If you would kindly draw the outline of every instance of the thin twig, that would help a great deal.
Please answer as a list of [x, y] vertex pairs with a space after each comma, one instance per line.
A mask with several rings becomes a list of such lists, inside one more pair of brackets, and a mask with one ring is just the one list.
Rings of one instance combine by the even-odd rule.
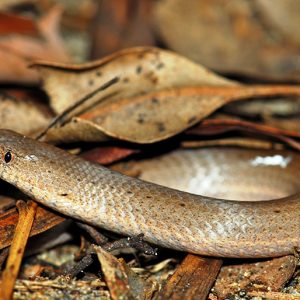
[[14, 286], [20, 267], [22, 259], [25, 249], [30, 232], [36, 212], [37, 208], [37, 204], [32, 201], [28, 201], [27, 205], [24, 201], [17, 201], [17, 207], [19, 211], [19, 218], [12, 243], [10, 248], [5, 270], [3, 271], [1, 289], [1, 300], [7, 300], [11, 299], [13, 292]]
[[103, 235], [95, 228], [87, 224], [85, 224], [80, 222], [76, 222], [77, 226], [78, 226], [89, 234], [94, 241], [97, 245], [102, 245], [108, 242], [108, 239]]
[[[134, 248], [140, 250], [144, 253], [148, 255], [157, 255], [157, 248], [153, 248], [143, 240], [143, 236], [142, 234], [133, 237], [123, 238], [110, 243], [108, 243], [102, 246], [103, 249], [109, 252], [118, 249], [130, 248]], [[78, 262], [74, 266], [63, 269], [61, 273], [66, 276], [72, 278], [79, 274], [82, 271], [93, 263], [93, 254], [95, 254], [94, 248], [91, 245], [87, 251], [84, 257]]]

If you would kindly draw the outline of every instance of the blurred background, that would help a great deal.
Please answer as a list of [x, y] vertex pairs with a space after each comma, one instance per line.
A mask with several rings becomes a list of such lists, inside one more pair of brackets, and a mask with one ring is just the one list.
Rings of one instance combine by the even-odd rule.
[[[158, 46], [173, 50], [213, 70], [229, 76], [267, 80], [294, 81], [300, 79], [300, 37], [298, 33], [300, 22], [300, 1], [289, 0], [281, 1], [255, 0], [251, 1], [243, 0], [156, 0], [109, 0], [81, 0], [75, 1], [65, 0], [61, 1], [49, 0], [1, 0], [0, 5], [1, 14], [0, 19], [0, 55], [1, 61], [11, 62], [10, 72], [14, 73], [12, 54], [22, 54], [27, 58], [79, 62], [100, 58], [117, 50], [134, 46]], [[43, 38], [46, 43], [34, 46], [32, 38]], [[7, 68], [2, 66], [0, 73], [5, 72]], [[4, 73], [0, 78], [4, 79]], [[10, 78], [6, 75], [6, 81]]]

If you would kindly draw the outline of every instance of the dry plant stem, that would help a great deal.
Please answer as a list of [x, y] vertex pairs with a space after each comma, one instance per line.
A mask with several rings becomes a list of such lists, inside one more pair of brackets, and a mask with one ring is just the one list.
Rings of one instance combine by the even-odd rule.
[[77, 226], [78, 226], [89, 234], [94, 241], [97, 245], [102, 245], [108, 242], [108, 239], [103, 235], [95, 228], [87, 224], [85, 224], [80, 222], [76, 222]]
[[120, 239], [110, 243], [105, 244], [102, 248], [107, 251], [109, 252], [114, 250], [128, 248], [133, 248], [141, 251], [145, 254], [150, 255], [157, 255], [157, 248], [154, 248], [144, 241], [143, 240], [143, 233], [139, 235]]
[[288, 136], [299, 138], [300, 137], [300, 133], [296, 131], [289, 130], [277, 128], [272, 126], [262, 124], [258, 124], [253, 122], [241, 120], [231, 119], [206, 119], [198, 125], [192, 129], [188, 130], [188, 134], [189, 133], [201, 134], [199, 133], [210, 135], [215, 132], [226, 132], [230, 130], [246, 129], [250, 129], [259, 133], [271, 134], [275, 136], [275, 135]]
[[[110, 252], [114, 250], [128, 248], [133, 248], [139, 250], [148, 255], [157, 255], [157, 249], [150, 246], [150, 245], [143, 241], [143, 235], [137, 235], [139, 236], [124, 238], [120, 239], [113, 242], [109, 242], [101, 246], [106, 251]], [[93, 259], [92, 254], [95, 254], [94, 248], [92, 245], [87, 251], [84, 257], [80, 261], [70, 268], [68, 267], [62, 270], [62, 274], [68, 276], [72, 278], [79, 274], [82, 271], [93, 263]]]
[[16, 205], [19, 211], [19, 220], [16, 229], [15, 233], [9, 253], [5, 270], [3, 271], [1, 289], [1, 300], [7, 300], [11, 299], [13, 292], [14, 286], [19, 270], [26, 245], [37, 209], [37, 204], [31, 200], [27, 204], [23, 201], [18, 201]]
[[274, 143], [270, 141], [256, 139], [250, 138], [241, 137], [237, 138], [226, 138], [222, 139], [206, 140], [185, 141], [181, 142], [181, 147], [186, 148], [197, 148], [201, 147], [220, 146], [239, 146], [247, 148], [262, 149], [283, 149], [284, 147], [283, 145], [278, 143]]
[[197, 126], [187, 131], [188, 134], [205, 135], [209, 135], [228, 132], [230, 131], [237, 130], [257, 134], [261, 134], [270, 137], [274, 138], [288, 145], [296, 150], [300, 151], [300, 143], [292, 137], [299, 137], [300, 135], [298, 132], [289, 131], [276, 128], [265, 125], [257, 124], [250, 122], [237, 120], [209, 119], [210, 120], [205, 120]]
[[87, 251], [86, 255], [77, 263], [75, 265], [70, 268], [71, 267], [64, 268], [61, 272], [62, 275], [67, 276], [70, 278], [74, 278], [76, 276], [85, 269], [93, 263], [93, 259], [92, 255], [93, 249], [90, 247]]

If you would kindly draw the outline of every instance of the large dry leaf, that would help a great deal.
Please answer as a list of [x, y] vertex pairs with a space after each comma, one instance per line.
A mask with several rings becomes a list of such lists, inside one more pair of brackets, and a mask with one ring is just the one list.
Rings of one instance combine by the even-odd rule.
[[230, 86], [236, 84], [209, 71], [205, 68], [179, 55], [169, 51], [148, 47], [140, 48], [132, 48], [120, 51], [97, 61], [80, 65], [73, 65], [53, 63], [39, 63], [34, 65], [39, 70], [43, 80], [44, 88], [51, 98], [51, 105], [56, 112], [60, 113], [68, 107], [83, 97], [101, 86], [116, 76], [120, 78], [119, 83], [95, 96], [89, 101], [89, 105], [94, 102], [117, 91], [117, 95], [109, 96], [110, 101], [132, 97], [152, 91], [162, 90], [166, 88], [190, 86], [197, 85], [220, 86]]
[[35, 60], [46, 59], [52, 61], [59, 61], [66, 62], [70, 61], [58, 32], [58, 25], [62, 12], [61, 7], [56, 6], [45, 16], [36, 23], [38, 34], [34, 36], [16, 34], [7, 36], [2, 36], [0, 40], [0, 57], [2, 61], [0, 75], [0, 81], [3, 82], [24, 83], [37, 84], [39, 80], [37, 72], [33, 69], [28, 68], [29, 64]]
[[[133, 48], [118, 52], [99, 61], [81, 65], [70, 65], [42, 63], [36, 64], [44, 81], [44, 86], [51, 99], [53, 108], [60, 113], [113, 78], [118, 77], [119, 81], [115, 84], [91, 97], [88, 101], [73, 110], [60, 125], [50, 129], [44, 139], [49, 142], [100, 141], [106, 140], [107, 136], [138, 143], [153, 143], [170, 137], [192, 126], [222, 106], [230, 102], [242, 99], [281, 95], [285, 96], [299, 95], [300, 89], [296, 86], [245, 86], [218, 76], [202, 67], [174, 53], [154, 48]], [[81, 114], [83, 110], [87, 110], [86, 114]]]
[[132, 142], [141, 143], [151, 143], [166, 139], [194, 125], [225, 104], [235, 101], [243, 99], [267, 96], [274, 96], [278, 94], [289, 95], [300, 95], [300, 88], [296, 86], [228, 86], [226, 87], [189, 87], [168, 89], [156, 92], [148, 93], [144, 95], [120, 100], [114, 103], [109, 102], [82, 115], [73, 119], [61, 127], [50, 129], [44, 139], [51, 142], [69, 142], [78, 140], [91, 141], [99, 141], [103, 140], [108, 136]]

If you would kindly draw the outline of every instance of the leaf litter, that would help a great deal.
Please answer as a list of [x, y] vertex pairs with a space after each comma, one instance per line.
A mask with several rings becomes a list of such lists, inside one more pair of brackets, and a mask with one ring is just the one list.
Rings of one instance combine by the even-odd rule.
[[[8, 54], [6, 61], [14, 61], [17, 65], [2, 76], [10, 83], [37, 84], [39, 77], [43, 79], [45, 91], [49, 96], [52, 109], [56, 112], [58, 121], [46, 133], [44, 140], [55, 143], [86, 141], [103, 141], [99, 149], [94, 149], [95, 144], [87, 144], [91, 149], [83, 154], [88, 159], [108, 164], [131, 155], [143, 154], [147, 147], [164, 147], [175, 135], [180, 145], [199, 147], [217, 145], [255, 146], [259, 148], [281, 147], [291, 146], [299, 150], [298, 133], [294, 120], [288, 120], [294, 127], [283, 127], [275, 117], [284, 111], [282, 107], [287, 104], [286, 97], [299, 95], [298, 85], [257, 85], [243, 84], [220, 76], [176, 53], [156, 48], [142, 47], [122, 50], [94, 62], [81, 65], [59, 63], [59, 54], [54, 52], [66, 53], [57, 28], [60, 12], [56, 8], [56, 16], [41, 31], [39, 23], [25, 21], [23, 34], [27, 34], [26, 39], [19, 43], [17, 38], [12, 44], [8, 38], [5, 47], [11, 47], [12, 51]], [[98, 279], [100, 268], [95, 272], [84, 272], [84, 280], [71, 280], [61, 276], [56, 279], [17, 280], [15, 296], [25, 299], [32, 291], [37, 296], [57, 296], [84, 296], [84, 293], [99, 297], [109, 297], [108, 288], [111, 296], [115, 298], [131, 294], [135, 288], [146, 286], [150, 282], [145, 292], [149, 296], [160, 287], [161, 283], [170, 283], [167, 279], [181, 259], [167, 251], [167, 259], [158, 261], [144, 258], [139, 254], [126, 264], [131, 266], [131, 271], [122, 260], [117, 261], [114, 257], [98, 248], [102, 261], [102, 275], [106, 281]], [[18, 100], [9, 104], [8, 115], [12, 115], [15, 109], [22, 112], [17, 118], [22, 126], [13, 129], [28, 135], [49, 128], [51, 113], [43, 119], [40, 109], [31, 108], [29, 103]], [[32, 234], [38, 233], [63, 222], [64, 218], [53, 212], [45, 211], [39, 206]], [[279, 108], [270, 114], [258, 106], [249, 119], [243, 119], [250, 108], [240, 108], [245, 100], [251, 98], [257, 98], [264, 103], [272, 103], [273, 99], [279, 96], [284, 97]], [[11, 233], [16, 224], [17, 211], [13, 209], [1, 215], [0, 221], [2, 233], [1, 248], [6, 247], [11, 243]], [[275, 271], [282, 280], [273, 295], [264, 290], [264, 296], [282, 296], [281, 289], [293, 274], [294, 267], [288, 269], [284, 278], [280, 268], [272, 267], [272, 260], [264, 262], [270, 268], [268, 272], [272, 275]], [[240, 113], [241, 120], [237, 121], [206, 119], [224, 106], [228, 113]], [[46, 267], [39, 262], [21, 274], [37, 274], [41, 275], [55, 269], [51, 264]], [[113, 78], [120, 79], [117, 84], [90, 97], [87, 96]], [[187, 292], [186, 296], [198, 287], [197, 276], [192, 275], [184, 288]], [[34, 63], [39, 73], [34, 73], [33, 68], [27, 69], [26, 65], [36, 59], [50, 59], [54, 62], [40, 62]], [[40, 40], [35, 37], [36, 33], [42, 34], [47, 41], [40, 47], [26, 42]], [[294, 115], [297, 100], [291, 99], [285, 113]], [[27, 109], [37, 122], [27, 130], [26, 114]], [[193, 263], [181, 264], [177, 268], [187, 275]], [[83, 232], [80, 238], [85, 241], [80, 251], [84, 251], [89, 243]], [[251, 290], [247, 285], [246, 296], [258, 293], [255, 285]], [[228, 292], [243, 297], [245, 291], [232, 289]], [[5, 98], [2, 107], [0, 102], [0, 117], [10, 99]], [[85, 97], [89, 98], [81, 104], [68, 111], [72, 105]], [[3, 127], [11, 125], [15, 126], [13, 118], [9, 117]], [[149, 264], [154, 266], [152, 276], [146, 271]], [[20, 44], [24, 50], [35, 49], [32, 53], [20, 52]], [[242, 103], [235, 112], [235, 103], [227, 104], [236, 101]], [[80, 152], [84, 144], [80, 143], [75, 152]], [[112, 283], [123, 277], [118, 287]], [[258, 135], [264, 134], [268, 139], [257, 139]], [[255, 118], [262, 118], [266, 123], [258, 123]], [[6, 255], [6, 248], [1, 255], [1, 263]], [[130, 274], [135, 269], [141, 278]], [[243, 134], [237, 137], [235, 133], [236, 128]], [[67, 54], [61, 61], [71, 61]], [[17, 78], [14, 73], [17, 68], [21, 72]], [[250, 272], [254, 272], [260, 267], [252, 266]], [[208, 272], [217, 272], [217, 265]], [[140, 172], [132, 172], [131, 176], [138, 176]], [[125, 289], [123, 295], [119, 293], [123, 285]], [[213, 290], [209, 298], [217, 297]], [[131, 282], [127, 280], [130, 276], [136, 277]], [[271, 109], [275, 108], [275, 104], [269, 104]], [[191, 141], [190, 134], [197, 138]], [[266, 278], [267, 287], [271, 278]], [[253, 134], [249, 138], [244, 132]], [[221, 134], [228, 135], [225, 140]], [[221, 291], [217, 291], [221, 300]], [[209, 265], [208, 260], [202, 260]], [[175, 285], [175, 289], [181, 285]]]

